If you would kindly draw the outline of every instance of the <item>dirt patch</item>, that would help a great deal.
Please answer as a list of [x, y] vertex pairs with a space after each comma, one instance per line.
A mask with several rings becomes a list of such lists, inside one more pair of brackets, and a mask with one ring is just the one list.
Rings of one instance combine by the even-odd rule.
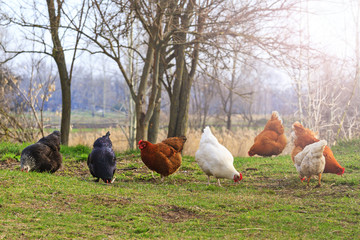
[[63, 162], [62, 166], [58, 171], [53, 174], [57, 175], [62, 176], [76, 177], [80, 177], [85, 178], [90, 176], [90, 173], [86, 162], [70, 161], [67, 161]]
[[[54, 173], [55, 175], [64, 176], [78, 176], [82, 177], [86, 176], [90, 174], [88, 168], [86, 164], [86, 162], [66, 161], [64, 161], [62, 166], [58, 171]], [[1, 170], [5, 169], [10, 170], [20, 170], [20, 162], [15, 159], [10, 158], [4, 161], [0, 161], [0, 168]]]
[[131, 199], [129, 198], [124, 198], [113, 195], [107, 194], [103, 194], [101, 195], [92, 195], [91, 200], [92, 202], [97, 203], [100, 205], [110, 206], [114, 206], [121, 205], [121, 206], [126, 205], [131, 203]]
[[165, 221], [173, 223], [186, 221], [190, 219], [198, 218], [200, 217], [195, 211], [181, 207], [180, 207], [173, 205], [160, 205], [158, 206], [160, 213], [161, 216]]
[[[128, 172], [133, 174], [128, 176], [130, 181], [132, 181], [134, 177], [138, 180], [143, 181], [152, 182], [156, 182], [151, 176], [151, 171], [142, 163], [141, 159], [139, 159], [135, 156], [130, 159], [126, 159], [120, 158], [117, 159], [117, 169], [115, 175], [120, 175]], [[54, 175], [72, 177], [76, 177], [84, 179], [92, 178], [89, 170], [86, 161], [81, 162], [81, 161], [66, 160], [62, 162], [62, 166], [59, 170], [54, 173]], [[0, 162], [0, 170], [4, 170], [4, 169], [16, 171], [20, 170], [20, 162], [15, 159], [8, 159]], [[128, 166], [136, 163], [139, 167], [130, 167]]]
[[263, 176], [259, 177], [254, 177], [251, 179], [252, 185], [261, 190], [270, 190], [278, 195], [289, 196], [300, 198], [313, 197], [324, 197], [328, 196], [337, 197], [344, 197], [342, 196], [354, 197], [359, 190], [358, 187], [343, 184], [339, 184], [322, 182], [321, 187], [317, 187], [317, 179], [315, 178], [310, 180], [310, 186], [308, 187], [305, 180], [302, 184], [297, 176], [292, 177], [288, 178], [282, 178], [282, 179]]
[[[131, 154], [123, 156], [117, 158], [117, 167], [114, 177], [118, 176], [125, 175], [126, 179], [121, 180], [127, 182], [137, 181], [157, 183], [161, 183], [161, 178], [158, 174], [154, 174], [155, 179], [152, 177], [151, 172], [144, 164], [141, 159], [140, 154]], [[75, 177], [80, 178], [87, 181], [92, 178], [86, 161], [81, 161], [69, 160], [65, 159], [62, 164], [62, 166], [59, 170], [54, 173], [54, 175], [70, 177]], [[10, 158], [4, 161], [0, 161], [0, 169], [6, 169], [15, 171], [20, 170], [20, 162], [15, 159]], [[189, 181], [189, 179], [175, 179], [171, 177], [166, 177], [164, 182], [171, 182], [174, 184], [182, 184]], [[191, 171], [187, 170], [182, 171], [180, 167], [179, 172], [174, 174], [191, 175]]]
[[20, 162], [15, 159], [9, 158], [9, 159], [2, 161], [0, 161], [0, 169], [5, 169], [14, 170], [18, 168], [20, 168]]

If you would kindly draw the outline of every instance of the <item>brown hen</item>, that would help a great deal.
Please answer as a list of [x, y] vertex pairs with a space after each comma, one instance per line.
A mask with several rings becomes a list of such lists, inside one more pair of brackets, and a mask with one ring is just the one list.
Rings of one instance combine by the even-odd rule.
[[274, 111], [270, 119], [265, 126], [263, 131], [256, 136], [254, 140], [254, 143], [248, 152], [249, 156], [253, 156], [256, 154], [262, 156], [267, 156], [278, 155], [282, 152], [288, 142], [284, 133], [284, 128], [282, 124], [282, 121], [279, 116], [278, 112]]
[[160, 174], [163, 180], [165, 176], [171, 175], [177, 171], [181, 165], [182, 159], [181, 152], [186, 141], [186, 136], [180, 137], [172, 137], [165, 140], [157, 144], [153, 144], [147, 141], [140, 140], [138, 144], [141, 151], [141, 158], [145, 165], [151, 170], [156, 172]]
[[[304, 149], [307, 145], [320, 141], [321, 140], [317, 139], [316, 134], [312, 131], [311, 130], [306, 128], [301, 124], [299, 122], [295, 122], [293, 125], [293, 130], [292, 137], [293, 135], [294, 148], [292, 151], [291, 157], [294, 163], [294, 159], [296, 155]], [[325, 150], [324, 148], [323, 154], [325, 158], [325, 168], [323, 172], [324, 173], [331, 173], [339, 175], [343, 174], [345, 170], [337, 161], [334, 156], [332, 151], [331, 150], [328, 146], [325, 146]]]

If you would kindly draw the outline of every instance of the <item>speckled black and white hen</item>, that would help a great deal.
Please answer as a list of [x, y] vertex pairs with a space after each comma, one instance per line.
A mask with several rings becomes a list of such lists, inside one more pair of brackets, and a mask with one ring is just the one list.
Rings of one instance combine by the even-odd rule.
[[105, 136], [99, 138], [94, 142], [92, 151], [88, 157], [87, 164], [91, 173], [93, 177], [97, 178], [97, 182], [100, 178], [106, 183], [112, 183], [114, 174], [116, 169], [116, 159], [115, 154], [112, 148], [112, 143], [109, 137], [111, 132], [107, 132]]
[[61, 167], [62, 161], [62, 157], [60, 153], [60, 131], [55, 131], [47, 136], [40, 139], [37, 143], [30, 145], [24, 149], [21, 154], [21, 171], [25, 171], [27, 172], [31, 171], [44, 172], [50, 172], [52, 173], [56, 171]]

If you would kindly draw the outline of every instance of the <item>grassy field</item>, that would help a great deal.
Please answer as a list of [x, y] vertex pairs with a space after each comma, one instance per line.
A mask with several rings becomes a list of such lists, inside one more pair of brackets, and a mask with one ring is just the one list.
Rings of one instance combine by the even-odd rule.
[[152, 179], [150, 172], [141, 161], [139, 152], [117, 153], [118, 167], [115, 184], [109, 185], [94, 182], [86, 165], [87, 154], [92, 150], [85, 146], [63, 147], [64, 165], [62, 169], [54, 174], [40, 173], [24, 173], [19, 170], [19, 156], [22, 149], [27, 144], [19, 145], [0, 143], [0, 239], [138, 239], [142, 238], [175, 239], [309, 239], [359, 239], [360, 206], [360, 140], [349, 143], [341, 143], [333, 149], [336, 158], [346, 170], [343, 177], [331, 174], [324, 174], [322, 188], [316, 188], [316, 180], [311, 181], [309, 189], [305, 183], [301, 183], [289, 156], [282, 156], [271, 158], [235, 158], [235, 167], [244, 174], [241, 183], [235, 185], [231, 180], [221, 180], [223, 187], [215, 186], [215, 178], [210, 186], [206, 185], [207, 178], [201, 171], [192, 157], [184, 157], [182, 166], [177, 173], [165, 179], [164, 183]]

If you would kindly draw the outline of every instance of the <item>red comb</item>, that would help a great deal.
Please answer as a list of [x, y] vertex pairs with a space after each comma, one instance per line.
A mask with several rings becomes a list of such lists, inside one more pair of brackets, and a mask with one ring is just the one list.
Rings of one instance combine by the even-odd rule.
[[345, 168], [342, 168], [341, 172], [338, 172], [337, 175], [343, 175], [345, 171]]
[[143, 140], [140, 140], [138, 143], [139, 146], [140, 144]]

